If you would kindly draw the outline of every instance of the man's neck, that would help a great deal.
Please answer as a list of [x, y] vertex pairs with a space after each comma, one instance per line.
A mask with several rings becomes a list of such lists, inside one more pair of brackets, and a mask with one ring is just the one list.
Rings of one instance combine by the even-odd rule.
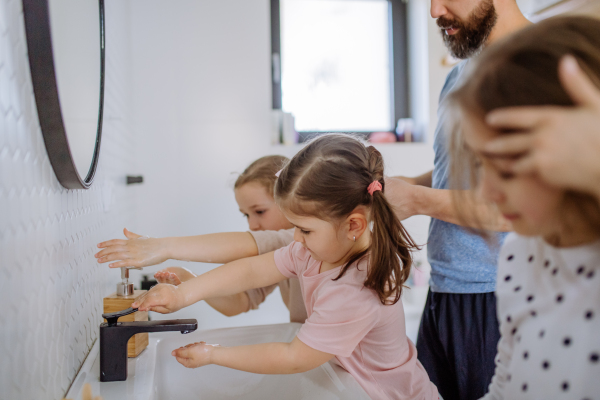
[[498, 19], [486, 43], [487, 46], [504, 37], [516, 32], [532, 23], [522, 14], [515, 1], [509, 0], [498, 0], [494, 3], [498, 3], [496, 7]]

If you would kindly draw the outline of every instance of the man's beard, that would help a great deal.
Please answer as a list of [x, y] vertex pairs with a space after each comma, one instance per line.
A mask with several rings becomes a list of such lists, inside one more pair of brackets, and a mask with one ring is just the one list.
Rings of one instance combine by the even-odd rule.
[[[483, 0], [479, 6], [470, 14], [466, 22], [458, 20], [452, 20], [443, 16], [437, 19], [437, 24], [442, 30], [442, 36], [444, 41], [452, 56], [459, 59], [465, 59], [476, 55], [481, 49], [485, 43], [497, 21], [497, 15], [493, 4], [493, 0]], [[445, 29], [451, 27], [459, 30], [453, 35], [446, 34]]]

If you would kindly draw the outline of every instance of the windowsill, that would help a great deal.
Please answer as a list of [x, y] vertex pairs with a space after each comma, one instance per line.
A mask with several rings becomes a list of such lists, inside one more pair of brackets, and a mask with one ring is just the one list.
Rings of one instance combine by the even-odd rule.
[[368, 139], [374, 132], [342, 132], [338, 131], [320, 132], [308, 132], [304, 131], [302, 132], [298, 132], [298, 137], [299, 141], [294, 143], [274, 143], [273, 146], [291, 146], [298, 145], [302, 146], [313, 138], [324, 134], [333, 133], [349, 134], [360, 138], [364, 140], [373, 145], [392, 145], [405, 144], [409, 145], [418, 144], [427, 144], [427, 141], [409, 141], [399, 140], [396, 136], [395, 132], [376, 132], [377, 133], [386, 134], [393, 135], [396, 141], [377, 141], [373, 142]]

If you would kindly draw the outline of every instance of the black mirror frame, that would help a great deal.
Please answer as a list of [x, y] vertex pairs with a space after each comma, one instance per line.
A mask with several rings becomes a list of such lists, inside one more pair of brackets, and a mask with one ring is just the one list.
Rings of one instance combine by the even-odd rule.
[[92, 162], [86, 177], [82, 179], [77, 170], [70, 149], [62, 116], [55, 71], [50, 27], [49, 0], [22, 0], [29, 62], [32, 81], [39, 121], [48, 155], [55, 174], [61, 185], [68, 189], [87, 189], [91, 186], [97, 167], [99, 156], [102, 130], [104, 99], [105, 69], [105, 33], [104, 0], [99, 0], [100, 28], [100, 88], [99, 109], [96, 140]]

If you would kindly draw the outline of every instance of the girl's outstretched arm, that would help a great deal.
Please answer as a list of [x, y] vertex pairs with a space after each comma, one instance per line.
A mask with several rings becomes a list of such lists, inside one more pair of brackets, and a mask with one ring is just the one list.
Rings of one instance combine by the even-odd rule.
[[249, 232], [232, 232], [183, 237], [151, 238], [133, 233], [124, 228], [124, 233], [127, 239], [115, 239], [97, 244], [102, 250], [95, 255], [99, 263], [102, 263], [119, 260], [119, 261], [109, 264], [109, 268], [132, 267], [140, 268], [158, 264], [170, 259], [211, 263], [226, 263], [234, 260], [258, 255], [258, 248], [256, 242]]
[[274, 252], [264, 254], [264, 255], [237, 260], [214, 269], [206, 273], [184, 282], [178, 286], [167, 284], [160, 284], [155, 286], [148, 292], [139, 298], [132, 304], [132, 308], [138, 308], [142, 311], [155, 311], [161, 313], [171, 313], [198, 301], [223, 296], [233, 295], [251, 289], [275, 284], [287, 278], [278, 269], [274, 260]]
[[291, 343], [270, 343], [231, 347], [224, 347], [207, 344], [204, 342], [194, 343], [175, 350], [172, 353], [183, 366], [190, 368], [195, 368], [209, 364], [213, 364], [244, 371], [262, 374], [288, 374], [304, 372], [320, 366], [331, 359], [334, 355], [316, 350], [305, 344], [296, 337]]
[[[206, 303], [210, 305], [212, 308], [226, 316], [234, 316], [250, 310], [250, 300], [247, 292], [243, 292], [234, 295], [205, 299]], [[169, 267], [157, 272], [154, 276], [159, 283], [166, 283], [177, 286], [184, 282], [196, 277], [197, 275], [185, 268], [181, 267]]]

